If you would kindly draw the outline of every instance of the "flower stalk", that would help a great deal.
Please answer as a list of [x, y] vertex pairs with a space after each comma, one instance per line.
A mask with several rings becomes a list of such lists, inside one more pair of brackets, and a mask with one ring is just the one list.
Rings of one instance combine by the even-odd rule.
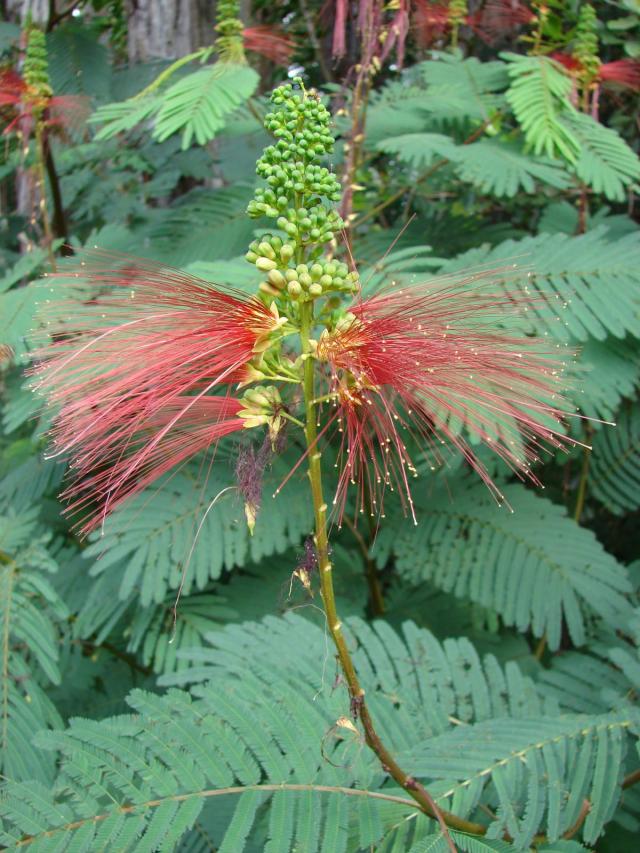
[[313, 322], [313, 303], [306, 303], [301, 312], [300, 335], [304, 364], [305, 435], [308, 453], [308, 472], [313, 506], [315, 527], [314, 542], [316, 548], [321, 595], [328, 629], [334, 643], [341, 669], [348, 687], [352, 716], [361, 721], [367, 746], [375, 753], [383, 768], [417, 803], [423, 812], [438, 821], [451, 850], [455, 853], [456, 849], [448, 830], [448, 825], [467, 832], [478, 832], [478, 826], [441, 811], [422, 784], [402, 769], [382, 741], [375, 728], [365, 698], [365, 692], [360, 683], [342, 628], [342, 623], [337, 610], [333, 580], [333, 566], [330, 559], [327, 526], [327, 505], [324, 499], [321, 462], [322, 454], [318, 446], [316, 402], [315, 397], [315, 359], [310, 342]]

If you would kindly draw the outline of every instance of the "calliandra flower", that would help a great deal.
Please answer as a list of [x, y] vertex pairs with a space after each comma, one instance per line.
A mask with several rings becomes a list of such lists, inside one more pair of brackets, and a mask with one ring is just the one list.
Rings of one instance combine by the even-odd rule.
[[296, 49], [296, 45], [291, 37], [278, 27], [266, 25], [253, 26], [243, 29], [243, 42], [245, 50], [260, 54], [270, 60], [275, 64], [286, 67], [290, 64], [292, 56]]
[[[464, 15], [459, 21], [472, 29], [474, 33], [486, 43], [492, 45], [535, 19], [534, 13], [523, 3], [518, 0], [489, 0], [473, 13]], [[428, 46], [443, 38], [448, 29], [452, 26], [456, 15], [451, 3], [426, 0], [415, 0], [414, 25], [419, 43], [423, 46]]]
[[417, 40], [421, 47], [426, 47], [443, 38], [450, 24], [450, 11], [446, 3], [434, 3], [427, 0], [416, 0], [413, 21], [413, 27], [416, 33]]
[[418, 460], [412, 459], [405, 440], [410, 434], [427, 458], [442, 460], [442, 445], [457, 449], [501, 502], [504, 498], [470, 444], [453, 424], [464, 424], [468, 434], [489, 447], [521, 476], [538, 482], [530, 467], [545, 446], [553, 449], [574, 441], [564, 435], [563, 418], [568, 412], [559, 395], [562, 369], [557, 350], [542, 340], [516, 336], [499, 326], [517, 307], [516, 297], [497, 287], [489, 272], [465, 277], [447, 277], [424, 284], [398, 289], [391, 288], [356, 303], [333, 331], [325, 331], [318, 344], [318, 358], [326, 362], [330, 373], [329, 392], [334, 399], [343, 440], [338, 465], [340, 472], [335, 501], [340, 519], [344, 513], [349, 485], [356, 486], [356, 511], [368, 511], [368, 492], [373, 510], [383, 516], [386, 490], [398, 491], [406, 511], [414, 515], [409, 479], [417, 474]]
[[515, 32], [518, 28], [531, 24], [537, 17], [527, 5], [516, 0], [488, 0], [479, 9], [468, 17], [467, 22], [473, 31], [487, 44], [494, 45], [507, 36]]
[[[254, 297], [218, 287], [174, 269], [142, 260], [129, 260], [118, 269], [103, 269], [91, 262], [71, 274], [72, 280], [83, 277], [99, 292], [84, 305], [53, 302], [46, 308], [59, 314], [48, 322], [52, 341], [35, 353], [37, 364], [33, 371], [37, 386], [57, 412], [53, 426], [51, 455], [69, 455], [74, 483], [64, 493], [73, 511], [86, 511], [82, 530], [87, 533], [120, 503], [202, 449], [213, 445], [224, 435], [248, 425], [241, 412], [248, 407], [229, 396], [228, 386], [242, 376], [245, 365], [267, 345], [270, 336], [284, 322]], [[68, 272], [47, 277], [54, 294], [56, 280], [70, 281]], [[249, 425], [259, 422], [258, 412]], [[222, 392], [228, 396], [209, 396]]]
[[[596, 84], [611, 83], [636, 91], [640, 91], [640, 60], [628, 58], [599, 64], [594, 82]], [[556, 52], [550, 57], [560, 64], [572, 77], [581, 78], [585, 73], [585, 68], [577, 57], [567, 54]]]
[[62, 131], [79, 125], [86, 114], [86, 106], [83, 100], [76, 96], [54, 96], [48, 88], [29, 86], [17, 72], [11, 69], [5, 69], [0, 74], [0, 113], [4, 125], [3, 136], [16, 131], [20, 132], [25, 139], [30, 137], [36, 121], [39, 115], [48, 129]]

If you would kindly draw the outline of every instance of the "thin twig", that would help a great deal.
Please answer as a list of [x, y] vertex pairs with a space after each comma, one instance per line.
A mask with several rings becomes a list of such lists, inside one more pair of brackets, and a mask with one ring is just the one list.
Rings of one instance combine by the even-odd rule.
[[581, 828], [591, 809], [591, 804], [589, 800], [585, 798], [577, 818], [573, 825], [561, 836], [565, 839], [570, 839], [574, 837]]
[[640, 767], [627, 775], [624, 779], [621, 785], [622, 789], [627, 789], [640, 782]]
[[61, 832], [67, 833], [81, 828], [88, 824], [96, 824], [106, 820], [116, 814], [135, 814], [145, 809], [157, 808], [170, 802], [183, 802], [196, 798], [209, 798], [240, 794], [251, 791], [262, 792], [294, 791], [339, 794], [347, 796], [367, 797], [415, 808], [415, 801], [384, 793], [344, 787], [307, 784], [283, 784], [261, 784], [202, 790], [183, 794], [177, 794], [136, 804], [119, 806], [116, 810], [75, 821], [22, 839], [13, 845], [17, 848], [26, 847], [45, 838], [51, 838]]
[[[590, 466], [591, 455], [591, 451], [589, 447], [585, 447], [583, 451], [583, 457], [575, 509], [574, 514], [574, 520], [579, 524], [583, 512], [586, 496]], [[587, 443], [589, 443], [591, 437], [592, 431], [590, 426], [586, 423], [585, 428], [585, 433], [587, 437]]]
[[371, 557], [370, 551], [370, 547], [349, 517], [345, 515], [343, 520], [346, 525], [356, 540], [362, 554], [365, 570], [365, 575], [369, 588], [371, 612], [376, 616], [380, 616], [384, 614], [385, 610], [385, 605], [377, 569], [375, 562]]
[[64, 240], [64, 245], [68, 247], [69, 241], [67, 223], [63, 205], [60, 184], [50, 143], [46, 138], [44, 141], [44, 155], [46, 171], [48, 176], [53, 206], [52, 225], [54, 236]]

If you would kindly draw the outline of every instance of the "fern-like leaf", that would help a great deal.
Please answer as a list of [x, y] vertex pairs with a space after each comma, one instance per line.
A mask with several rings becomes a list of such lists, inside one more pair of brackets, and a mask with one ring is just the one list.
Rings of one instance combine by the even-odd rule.
[[46, 548], [47, 537], [37, 531], [37, 512], [31, 509], [18, 514], [6, 508], [0, 518], [0, 746], [0, 766], [5, 777], [18, 780], [33, 778], [49, 783], [53, 774], [53, 762], [50, 756], [35, 748], [32, 741], [34, 735], [39, 729], [60, 726], [61, 720], [43, 688], [46, 683], [57, 684], [61, 681], [58, 660], [58, 638], [54, 620], [68, 616], [65, 606], [45, 575], [58, 569]]
[[596, 192], [602, 194], [611, 201], [624, 201], [629, 187], [640, 179], [640, 159], [615, 130], [604, 126], [587, 114], [576, 113], [562, 120], [564, 124], [580, 143], [580, 153], [574, 165], [575, 172], [579, 179]]
[[[508, 832], [517, 851], [529, 849], [536, 826], [544, 822], [549, 840], [554, 841], [574, 825], [587, 801], [592, 805], [584, 826], [584, 840], [591, 844], [598, 838], [620, 797], [622, 752], [628, 727], [637, 724], [637, 715], [615, 714], [592, 717], [549, 718], [517, 720], [494, 720], [457, 728], [430, 740], [413, 752], [412, 772], [417, 776], [442, 780], [450, 786], [436, 798], [444, 809], [455, 803], [456, 810], [477, 803], [490, 784], [492, 789], [490, 796], [497, 815], [488, 832], [491, 838]], [[535, 820], [529, 821], [524, 803], [530, 803], [539, 790], [542, 795], [541, 808]]]
[[[419, 837], [403, 834], [407, 847], [382, 845], [384, 851], [401, 851], [434, 833], [413, 802], [385, 784], [386, 776], [355, 734], [339, 725], [348, 708], [348, 694], [318, 672], [318, 661], [328, 653], [323, 629], [298, 615], [230, 626], [210, 636], [210, 646], [186, 653], [192, 667], [165, 680], [194, 682], [191, 695], [173, 688], [164, 697], [135, 689], [128, 700], [135, 714], [94, 721], [75, 718], [68, 729], [39, 735], [38, 743], [60, 755], [60, 777], [52, 788], [35, 783], [6, 784], [0, 804], [4, 820], [0, 840], [9, 850], [34, 848], [43, 853], [64, 849], [116, 849], [120, 851], [199, 850], [190, 831], [206, 801], [209, 833], [216, 848], [242, 853], [246, 841], [270, 852], [301, 849], [308, 853], [345, 853], [392, 837], [402, 824], [420, 829]], [[552, 840], [571, 826], [586, 797], [600, 795], [603, 804], [588, 828], [588, 839], [596, 838], [604, 817], [619, 797], [620, 755], [632, 717], [623, 715], [558, 716], [551, 704], [545, 710], [532, 684], [512, 662], [504, 672], [490, 655], [482, 662], [467, 641], [440, 642], [408, 622], [399, 636], [386, 624], [349, 620], [345, 626], [379, 731], [405, 763], [429, 784], [433, 796], [442, 804], [488, 824], [479, 804], [498, 810], [486, 839], [455, 835], [462, 851], [504, 850], [494, 836], [510, 831], [515, 851], [525, 851], [532, 832], [545, 832]]]
[[464, 485], [458, 480], [451, 484], [452, 498], [443, 490], [436, 490], [430, 499], [422, 501], [419, 508], [420, 523], [417, 528], [400, 522], [386, 526], [379, 535], [380, 563], [386, 562], [389, 552], [394, 553], [398, 571], [413, 584], [427, 579], [442, 589], [470, 599], [498, 612], [506, 625], [513, 625], [520, 631], [531, 629], [537, 637], [546, 633], [551, 649], [559, 648], [564, 622], [575, 644], [585, 643], [585, 616], [590, 612], [598, 612], [609, 624], [618, 625], [630, 616], [631, 606], [624, 595], [632, 590], [624, 568], [602, 548], [592, 532], [580, 527], [567, 517], [565, 509], [517, 485], [504, 488], [505, 500], [515, 511], [499, 510], [482, 484]]
[[91, 573], [98, 575], [108, 572], [119, 577], [119, 596], [126, 600], [136, 591], [143, 607], [163, 603], [169, 591], [180, 586], [186, 561], [191, 557], [184, 579], [183, 591], [186, 595], [193, 589], [203, 589], [210, 580], [218, 578], [223, 570], [245, 565], [248, 561], [257, 562], [265, 556], [280, 553], [299, 543], [308, 530], [310, 522], [305, 501], [296, 496], [296, 490], [302, 491], [306, 484], [290, 484], [286, 504], [266, 495], [258, 518], [255, 537], [248, 535], [242, 502], [234, 491], [227, 493], [207, 511], [213, 498], [231, 484], [210, 478], [206, 489], [184, 474], [170, 478], [158, 488], [142, 494], [106, 520], [103, 533], [96, 534], [84, 553], [87, 558], [95, 560]]
[[259, 82], [259, 75], [249, 66], [218, 63], [200, 69], [184, 77], [169, 87], [162, 95], [162, 102], [155, 121], [154, 138], [163, 141], [175, 133], [182, 132], [182, 149], [188, 148], [194, 140], [200, 145], [206, 144], [223, 128], [229, 115], [253, 94]]
[[508, 63], [508, 71], [511, 83], [506, 95], [528, 143], [536, 154], [552, 157], [559, 154], [571, 163], [575, 163], [580, 153], [580, 143], [573, 132], [561, 121], [564, 115], [576, 113], [569, 100], [572, 86], [571, 80], [559, 64], [544, 56], [530, 56], [505, 53], [501, 55]]
[[[635, 340], [631, 338], [621, 341], [614, 338], [608, 338], [603, 341], [589, 340], [580, 348], [576, 375], [569, 378], [568, 393], [586, 416], [611, 422], [616, 420], [616, 415], [623, 399], [633, 397], [640, 382], [640, 359]], [[616, 438], [608, 429], [604, 429], [609, 439]], [[594, 422], [593, 428], [599, 430], [602, 426]]]
[[152, 94], [139, 99], [134, 98], [121, 102], [110, 103], [99, 107], [90, 119], [91, 123], [103, 125], [96, 134], [95, 139], [99, 141], [109, 139], [125, 131], [130, 130], [148, 119], [158, 111], [162, 103], [160, 97]]
[[601, 227], [586, 234], [575, 237], [559, 234], [544, 234], [515, 241], [506, 241], [491, 249], [472, 250], [444, 264], [443, 273], [472, 268], [480, 264], [502, 268], [517, 258], [518, 266], [505, 277], [507, 290], [520, 289], [524, 301], [533, 284], [537, 295], [527, 310], [529, 329], [539, 335], [548, 335], [560, 341], [584, 341], [592, 337], [602, 341], [609, 335], [622, 339], [628, 333], [640, 338], [640, 315], [637, 308], [640, 298], [640, 244], [635, 233], [614, 241], [608, 239], [606, 229]]
[[589, 487], [594, 496], [616, 515], [621, 515], [640, 506], [640, 411], [637, 406], [623, 408], [617, 421], [616, 427], [600, 431], [594, 440], [589, 477]]
[[477, 187], [481, 192], [500, 197], [514, 197], [518, 191], [534, 192], [536, 179], [557, 188], [566, 188], [569, 183], [568, 176], [553, 163], [526, 155], [515, 145], [497, 140], [483, 139], [471, 145], [455, 145], [447, 135], [432, 133], [415, 133], [387, 139], [377, 145], [380, 150], [394, 154], [412, 167], [421, 169], [431, 166], [435, 158], [439, 158], [450, 161], [455, 172], [460, 179]]

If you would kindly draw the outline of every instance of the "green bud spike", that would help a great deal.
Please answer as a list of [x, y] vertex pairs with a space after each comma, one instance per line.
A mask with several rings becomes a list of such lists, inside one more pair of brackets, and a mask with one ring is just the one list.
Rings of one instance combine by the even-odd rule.
[[27, 85], [35, 89], [43, 96], [50, 96], [52, 92], [49, 78], [47, 53], [45, 35], [40, 29], [33, 25], [29, 25], [27, 32], [27, 44], [23, 70], [24, 79]]
[[216, 42], [216, 48], [220, 62], [243, 64], [247, 62], [244, 51], [243, 36], [244, 26], [240, 18], [239, 0], [218, 0], [215, 30], [218, 35]]
[[578, 22], [575, 33], [575, 44], [573, 52], [575, 58], [579, 61], [582, 68], [582, 82], [588, 86], [596, 79], [601, 64], [598, 54], [598, 41], [597, 30], [598, 20], [593, 6], [587, 4], [581, 7]]

